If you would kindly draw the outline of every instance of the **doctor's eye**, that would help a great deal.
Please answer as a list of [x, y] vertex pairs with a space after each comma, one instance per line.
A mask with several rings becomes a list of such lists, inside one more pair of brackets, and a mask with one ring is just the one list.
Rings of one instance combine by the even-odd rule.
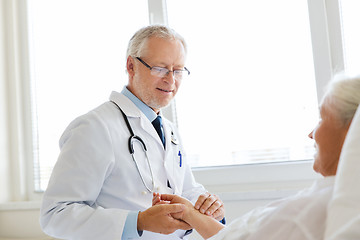
[[153, 67], [151, 70], [151, 74], [159, 77], [165, 77], [169, 72], [169, 70], [165, 68], [157, 67]]

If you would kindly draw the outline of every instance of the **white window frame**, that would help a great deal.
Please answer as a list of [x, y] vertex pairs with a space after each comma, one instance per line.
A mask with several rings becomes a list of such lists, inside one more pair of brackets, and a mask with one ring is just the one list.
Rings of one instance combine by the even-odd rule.
[[310, 23], [312, 41], [315, 76], [317, 88], [318, 102], [320, 103], [322, 97], [325, 89], [328, 82], [336, 72], [344, 70], [344, 59], [342, 39], [341, 21], [340, 17], [339, 0], [308, 0], [309, 17]]
[[[39, 201], [42, 195], [34, 193], [33, 174], [33, 150], [31, 104], [31, 91], [29, 61], [29, 48], [27, 22], [27, 0], [2, 0], [0, 4], [0, 92], [1, 96], [0, 109], [1, 118], [0, 127], [0, 133], [5, 133], [0, 140], [0, 168], [9, 174], [0, 174], [0, 182], [7, 184], [0, 198], [0, 203], [7, 201]], [[312, 172], [312, 161], [297, 161], [299, 162], [239, 165], [230, 167], [197, 168], [193, 169], [197, 181], [203, 183], [209, 190], [220, 192], [228, 199], [237, 198], [249, 198], [249, 193], [258, 191], [260, 185], [269, 187], [251, 196], [259, 198], [275, 198], [284, 195], [281, 191], [273, 191], [273, 194], [268, 194], [268, 189], [279, 189], [279, 184], [284, 189], [300, 188], [319, 176]], [[339, 12], [339, 5], [338, 0], [308, 0], [309, 13], [318, 99], [320, 101], [327, 83], [336, 71], [343, 70], [344, 64]], [[166, 0], [148, 0], [150, 23], [167, 23]], [[174, 104], [165, 109], [164, 114], [171, 120], [176, 122], [176, 114]], [[233, 189], [228, 189], [229, 184], [248, 194], [234, 195]]]
[[27, 9], [26, 0], [7, 0], [1, 1], [0, 12], [2, 27], [0, 36], [3, 36], [1, 48], [1, 64], [4, 71], [1, 81], [4, 88], [4, 97], [1, 103], [7, 117], [5, 124], [0, 126], [5, 134], [4, 138], [7, 142], [6, 149], [0, 150], [7, 153], [5, 158], [1, 158], [0, 160], [5, 167], [4, 171], [9, 174], [3, 174], [1, 181], [6, 181], [9, 185], [5, 193], [7, 201], [27, 201], [33, 198], [30, 193], [34, 190], [32, 182], [33, 176], [32, 168], [33, 156], [31, 101], [31, 93], [29, 63], [29, 57], [27, 19]]

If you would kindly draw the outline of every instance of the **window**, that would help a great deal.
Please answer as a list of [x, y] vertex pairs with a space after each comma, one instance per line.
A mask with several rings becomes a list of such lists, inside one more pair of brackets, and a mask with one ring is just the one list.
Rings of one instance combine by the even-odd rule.
[[[53, 166], [59, 153], [58, 142], [60, 136], [70, 121], [107, 100], [111, 90], [120, 91], [126, 82], [125, 67], [125, 52], [128, 40], [137, 29], [151, 22], [166, 22], [184, 36], [189, 45], [188, 64], [192, 78], [183, 83], [176, 100], [177, 120], [191, 164], [195, 167], [256, 163], [309, 159], [313, 158], [313, 143], [307, 136], [318, 121], [318, 109], [317, 98], [333, 69], [331, 65], [319, 64], [330, 62], [331, 54], [323, 40], [328, 38], [326, 24], [309, 23], [309, 14], [312, 21], [326, 22], [319, 13], [327, 12], [325, 4], [317, 1], [298, 1], [274, 0], [235, 1], [225, 0], [220, 2], [200, 0], [194, 1], [137, 0], [129, 1], [106, 0], [100, 1], [72, 0], [28, 0], [29, 14], [31, 75], [36, 103], [36, 113], [33, 117], [38, 127], [33, 129], [37, 157], [34, 166], [36, 191], [45, 190]], [[349, 28], [344, 17], [345, 35], [356, 33], [356, 27]], [[347, 54], [347, 67], [356, 62]], [[345, 41], [347, 53], [352, 52], [349, 42]], [[314, 45], [314, 32], [320, 35], [320, 39], [315, 39], [318, 44]], [[314, 29], [310, 37], [310, 25]], [[318, 46], [325, 46], [322, 50], [318, 51]], [[343, 16], [347, 13], [343, 5]]]
[[220, 2], [203, 0], [184, 0], [180, 1], [167, 1], [169, 25], [181, 33], [187, 41], [189, 48], [187, 65], [191, 72], [191, 79], [183, 83], [176, 99], [176, 107], [179, 127], [184, 141], [188, 156], [192, 158], [192, 166], [207, 166], [312, 159], [314, 151], [313, 142], [307, 136], [318, 121], [318, 108], [307, 1], [269, 0], [239, 1], [225, 0]]
[[34, 134], [38, 141], [36, 148], [38, 159], [35, 159], [35, 190], [40, 191], [46, 189], [52, 168], [57, 159], [59, 152], [58, 141], [66, 126], [76, 117], [99, 105], [107, 100], [112, 90], [120, 91], [127, 80], [125, 73], [126, 51], [128, 41], [133, 34], [135, 30], [148, 24], [149, 19], [147, 1], [143, 0], [122, 1], [114, 0], [93, 1], [81, 0], [29, 0], [29, 13], [32, 72], [32, 79], [36, 89], [35, 95], [37, 112], [34, 118], [37, 124]]
[[360, 40], [360, 36], [358, 28], [358, 24], [360, 21], [359, 11], [360, 7], [360, 2], [357, 0], [340, 0], [341, 8], [341, 12], [343, 32], [343, 37], [345, 54], [345, 68], [348, 72], [358, 74], [360, 73], [360, 48], [359, 44]]

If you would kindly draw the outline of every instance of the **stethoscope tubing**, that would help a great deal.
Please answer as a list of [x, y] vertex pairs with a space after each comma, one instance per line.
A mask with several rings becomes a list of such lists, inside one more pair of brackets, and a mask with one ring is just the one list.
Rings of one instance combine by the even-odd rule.
[[[128, 144], [129, 152], [132, 158], [140, 177], [143, 184], [147, 190], [147, 191], [151, 193], [154, 192], [155, 186], [155, 184], [152, 170], [150, 162], [148, 157], [147, 150], [146, 146], [144, 142], [139, 136], [135, 135], [132, 128], [126, 115], [123, 111], [118, 104], [113, 101], [110, 101], [115, 104], [122, 114], [128, 129], [130, 133], [130, 138], [129, 136]], [[149, 188], [146, 183], [141, 173], [140, 169], [134, 156], [134, 149], [133, 144], [136, 140], [141, 143], [141, 145], [145, 153], [147, 163], [149, 167], [152, 181], [152, 188]]]

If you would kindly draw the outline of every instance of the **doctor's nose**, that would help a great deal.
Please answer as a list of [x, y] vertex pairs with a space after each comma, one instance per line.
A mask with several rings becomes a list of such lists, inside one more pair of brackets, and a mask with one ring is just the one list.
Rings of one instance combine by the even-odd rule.
[[163, 80], [170, 84], [171, 84], [175, 83], [176, 79], [175, 78], [174, 73], [173, 71], [169, 71], [168, 74], [163, 77]]

